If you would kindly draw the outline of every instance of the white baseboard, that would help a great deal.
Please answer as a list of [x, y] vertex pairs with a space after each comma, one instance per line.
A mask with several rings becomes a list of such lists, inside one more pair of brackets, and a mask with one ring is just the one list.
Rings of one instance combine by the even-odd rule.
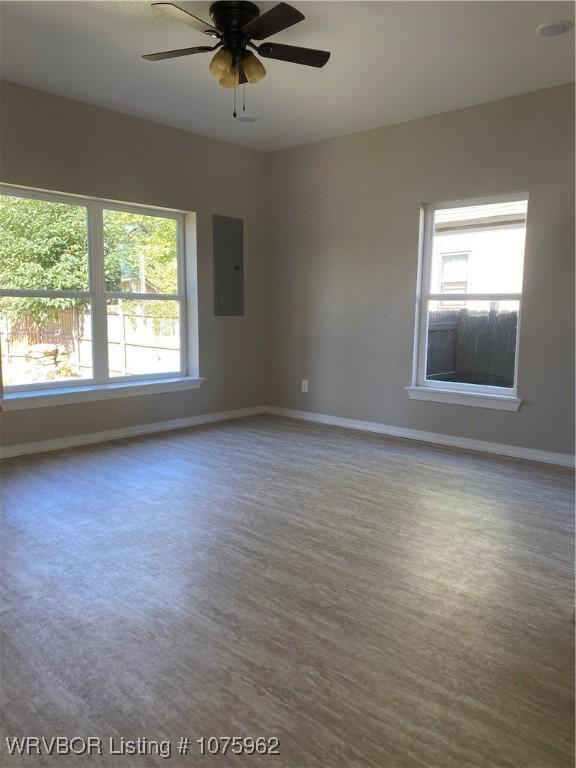
[[394, 426], [384, 424], [304, 411], [268, 406], [266, 413], [317, 423], [382, 434], [395, 437], [410, 439], [469, 450], [505, 456], [520, 459], [547, 463], [574, 468], [575, 462], [575, 457], [569, 454], [556, 453], [535, 449], [490, 442], [476, 439], [441, 434]]
[[7, 446], [1, 449], [0, 456], [6, 458], [35, 453], [58, 450], [142, 435], [257, 415], [265, 413], [311, 422], [336, 426], [464, 449], [569, 467], [574, 467], [575, 460], [574, 456], [468, 438], [435, 433], [393, 426], [385, 424], [272, 406], [256, 406], [245, 408], [129, 427], [40, 441]]
[[22, 455], [58, 450], [148, 434], [234, 419], [261, 414], [268, 411], [265, 406], [258, 406], [171, 420], [151, 423], [129, 427], [72, 436], [6, 446], [0, 449], [0, 458], [9, 458]]

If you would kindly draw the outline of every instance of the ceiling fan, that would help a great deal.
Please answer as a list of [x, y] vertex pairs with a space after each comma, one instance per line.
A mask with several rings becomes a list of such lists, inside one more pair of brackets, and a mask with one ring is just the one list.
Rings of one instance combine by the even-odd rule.
[[203, 33], [218, 40], [214, 46], [199, 46], [143, 55], [144, 60], [155, 61], [206, 52], [217, 51], [211, 60], [209, 68], [221, 86], [231, 88], [248, 83], [256, 83], [265, 76], [266, 70], [253, 51], [261, 57], [315, 67], [323, 67], [330, 58], [330, 52], [267, 41], [257, 46], [254, 41], [261, 41], [305, 19], [301, 12], [282, 1], [263, 14], [254, 3], [242, 1], [234, 2], [221, 0], [210, 5], [211, 24], [204, 21], [189, 10], [193, 3], [181, 2], [153, 2], [152, 6], [167, 13]]

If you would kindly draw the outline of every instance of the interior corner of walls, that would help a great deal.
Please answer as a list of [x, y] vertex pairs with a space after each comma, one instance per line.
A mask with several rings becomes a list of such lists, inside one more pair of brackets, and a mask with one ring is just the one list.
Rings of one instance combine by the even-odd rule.
[[[200, 326], [201, 361], [209, 360], [211, 368], [200, 370], [207, 378], [206, 401], [214, 411], [224, 411], [234, 400], [226, 383], [239, 369], [233, 345], [253, 344], [256, 333], [258, 349], [250, 358], [259, 370], [239, 388], [276, 406], [299, 407], [302, 402], [297, 383], [310, 374], [296, 369], [306, 354], [325, 384], [322, 392], [315, 377], [310, 381], [316, 411], [348, 412], [340, 393], [347, 392], [359, 402], [367, 419], [377, 420], [383, 412], [401, 424], [413, 424], [403, 388], [399, 387], [396, 361], [412, 353], [412, 326], [407, 336], [381, 308], [414, 306], [418, 207], [432, 191], [437, 201], [459, 199], [462, 189], [476, 190], [485, 184], [529, 187], [534, 200], [547, 200], [537, 211], [537, 229], [561, 240], [540, 238], [539, 250], [570, 252], [570, 245], [545, 212], [559, 206], [565, 196], [540, 173], [550, 163], [562, 173], [562, 190], [573, 184], [573, 170], [565, 160], [573, 150], [573, 136], [566, 125], [568, 84], [564, 91], [538, 92], [474, 107], [276, 152], [255, 152], [227, 145], [226, 155], [237, 159], [229, 165], [221, 162], [218, 142], [10, 83], [6, 91], [13, 107], [2, 121], [10, 125], [9, 181], [47, 188], [46, 178], [56, 191], [93, 195], [94, 191], [81, 185], [113, 186], [101, 196], [123, 200], [123, 190], [138, 188], [143, 199], [127, 201], [197, 211], [199, 232]], [[257, 232], [251, 269], [258, 269], [256, 308], [248, 319], [217, 323], [212, 314], [211, 231], [209, 217], [223, 206], [232, 214], [240, 208], [250, 212], [248, 227]], [[155, 136], [159, 145], [170, 145], [178, 155], [201, 156], [200, 173], [177, 173], [159, 159], [153, 166], [139, 168], [137, 180], [125, 185], [126, 163], [114, 164], [127, 146], [131, 158], [140, 156]], [[551, 428], [543, 406], [536, 417], [533, 407], [522, 409], [510, 422], [517, 425], [502, 435], [506, 443], [537, 442], [538, 435]], [[539, 271], [535, 294], [565, 291], [565, 274]], [[417, 425], [423, 430], [450, 433], [453, 413], [446, 409]], [[109, 132], [118, 125], [121, 145], [112, 159], [103, 146], [98, 123], [103, 120]], [[558, 125], [559, 141], [547, 147], [547, 157], [532, 151], [540, 142], [542, 126]], [[14, 137], [30, 136], [47, 130], [58, 152], [49, 156], [37, 146]], [[65, 101], [87, 131], [80, 138], [62, 118], [59, 107]], [[565, 333], [562, 349], [547, 355], [563, 371], [572, 333]], [[469, 417], [469, 436], [491, 436], [474, 415]], [[543, 312], [539, 339], [556, 337]], [[332, 189], [342, 208], [335, 212], [329, 198], [315, 192]], [[369, 225], [356, 227], [350, 216], [358, 210]], [[499, 168], [494, 165], [494, 146], [504, 153]], [[343, 349], [353, 350], [353, 362], [342, 361]], [[206, 350], [206, 344], [222, 341], [222, 350]], [[567, 402], [553, 403], [558, 412], [567, 412]], [[99, 145], [98, 153], [90, 152], [90, 137]], [[514, 132], [519, 120], [524, 120], [521, 137]], [[374, 381], [381, 385], [382, 401], [375, 394]], [[534, 392], [534, 400], [546, 401], [546, 393]], [[503, 150], [516, 142], [519, 146], [507, 156]], [[251, 185], [252, 194], [243, 194], [246, 181]], [[159, 188], [171, 198], [158, 200]], [[522, 346], [533, 347], [532, 340], [523, 338]], [[339, 245], [338, 260], [334, 256], [334, 242]], [[257, 331], [255, 318], [266, 325]]]

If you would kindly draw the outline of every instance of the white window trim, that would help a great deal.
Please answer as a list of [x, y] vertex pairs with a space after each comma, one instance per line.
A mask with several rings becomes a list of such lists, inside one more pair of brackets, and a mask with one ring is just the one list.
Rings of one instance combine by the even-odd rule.
[[104, 384], [88, 384], [84, 386], [70, 386], [45, 389], [13, 392], [6, 394], [0, 402], [0, 406], [3, 412], [42, 407], [52, 407], [62, 405], [145, 395], [149, 395], [193, 389], [199, 389], [202, 385], [204, 378], [184, 377], [161, 378], [136, 381], [131, 380]]
[[459, 392], [423, 386], [408, 386], [406, 390], [410, 399], [417, 400], [492, 409], [496, 410], [517, 411], [523, 401], [516, 397], [506, 395], [481, 393], [483, 394], [474, 394], [466, 392]]
[[448, 208], [465, 207], [477, 205], [525, 200], [529, 199], [527, 191], [510, 194], [424, 205], [420, 208], [420, 226], [418, 267], [412, 373], [412, 383], [405, 388], [410, 399], [440, 403], [512, 411], [518, 411], [523, 400], [518, 396], [518, 357], [522, 310], [522, 293], [492, 294], [449, 294], [451, 300], [514, 300], [519, 302], [515, 357], [514, 386], [509, 388], [453, 382], [426, 380], [427, 326], [427, 313], [424, 305], [431, 300], [442, 300], [447, 294], [430, 293], [434, 211]]
[[[13, 289], [0, 290], [0, 297], [46, 297], [85, 298], [91, 302], [93, 326], [99, 323], [98, 337], [101, 343], [92, 345], [93, 366], [91, 378], [6, 386], [1, 390], [0, 409], [4, 411], [59, 405], [96, 400], [199, 388], [204, 380], [198, 374], [198, 355], [197, 312], [190, 312], [190, 304], [195, 305], [197, 296], [195, 234], [195, 215], [189, 212], [60, 193], [51, 191], [0, 184], [0, 194], [50, 202], [84, 206], [87, 211], [89, 285], [86, 291], [68, 291]], [[104, 262], [102, 236], [102, 218], [104, 209], [176, 219], [177, 223], [178, 286], [175, 294], [145, 294], [116, 291], [106, 292], [104, 284]], [[118, 377], [108, 376], [106, 302], [113, 298], [178, 301], [180, 309], [180, 370], [165, 373]]]

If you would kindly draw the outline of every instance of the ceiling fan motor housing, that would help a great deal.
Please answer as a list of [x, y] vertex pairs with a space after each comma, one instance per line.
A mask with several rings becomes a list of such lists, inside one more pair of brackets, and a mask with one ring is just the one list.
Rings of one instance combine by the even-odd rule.
[[210, 16], [215, 26], [221, 34], [223, 46], [229, 50], [235, 60], [240, 59], [246, 46], [247, 38], [242, 31], [243, 27], [260, 15], [259, 9], [253, 2], [220, 0], [210, 6]]

